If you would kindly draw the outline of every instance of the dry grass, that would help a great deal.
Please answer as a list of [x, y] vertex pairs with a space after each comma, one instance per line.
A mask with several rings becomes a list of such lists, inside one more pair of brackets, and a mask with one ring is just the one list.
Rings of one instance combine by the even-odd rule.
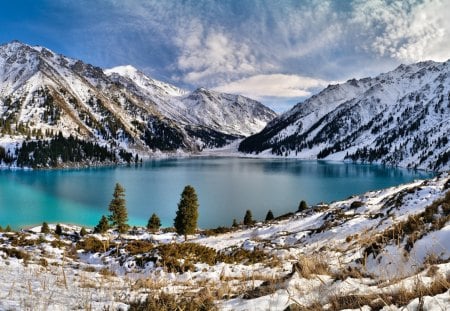
[[293, 265], [292, 273], [296, 272], [302, 277], [307, 279], [311, 279], [318, 275], [331, 275], [330, 270], [328, 265], [323, 257], [319, 255], [312, 256], [301, 256], [298, 261], [298, 262]]
[[449, 280], [439, 275], [431, 284], [426, 285], [419, 280], [416, 281], [413, 287], [409, 289], [403, 286], [389, 292], [386, 291], [378, 294], [360, 295], [335, 295], [330, 298], [329, 302], [332, 306], [329, 310], [357, 309], [366, 306], [370, 306], [372, 310], [379, 310], [386, 306], [393, 305], [400, 306], [405, 306], [413, 300], [417, 298], [421, 301], [423, 301], [423, 297], [428, 296], [435, 296], [445, 292], [450, 288], [450, 284]]
[[145, 300], [141, 301], [131, 302], [129, 311], [171, 311], [175, 310], [192, 311], [204, 311], [217, 310], [212, 298], [207, 290], [203, 290], [189, 297], [180, 297], [162, 292], [154, 294], [149, 294]]

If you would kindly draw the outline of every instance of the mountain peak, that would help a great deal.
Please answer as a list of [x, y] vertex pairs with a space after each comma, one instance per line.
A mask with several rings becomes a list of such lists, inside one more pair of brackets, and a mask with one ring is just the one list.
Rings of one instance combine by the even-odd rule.
[[112, 68], [106, 69], [104, 71], [106, 75], [110, 75], [115, 73], [124, 76], [128, 76], [138, 74], [143, 74], [138, 69], [131, 65], [120, 65], [122, 66], [117, 66]]
[[181, 96], [186, 94], [187, 92], [175, 86], [165, 82], [159, 81], [147, 76], [146, 74], [131, 65], [123, 65], [104, 70], [104, 73], [114, 79], [118, 79], [120, 77], [130, 80], [142, 89], [152, 94], [156, 93], [160, 93], [164, 95], [173, 96]]

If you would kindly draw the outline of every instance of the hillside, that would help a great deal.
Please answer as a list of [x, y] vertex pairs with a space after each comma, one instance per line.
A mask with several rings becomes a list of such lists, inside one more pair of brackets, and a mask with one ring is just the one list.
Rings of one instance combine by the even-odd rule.
[[205, 148], [222, 146], [231, 141], [255, 133], [263, 128], [267, 122], [275, 117], [275, 113], [268, 108], [257, 102], [241, 96], [218, 93], [202, 89], [190, 93], [163, 82], [152, 79], [130, 66], [124, 66], [106, 70], [55, 53], [43, 47], [33, 47], [16, 41], [0, 46], [0, 148], [0, 155], [9, 153], [9, 157], [0, 157], [0, 161], [7, 162], [17, 153], [18, 146], [24, 141], [50, 140], [61, 133], [64, 138], [72, 137], [81, 141], [95, 143], [118, 155], [119, 151], [147, 156], [159, 152], [198, 152]]
[[349, 160], [365, 162], [372, 162], [405, 167], [441, 171], [449, 169], [450, 144], [448, 139], [450, 132], [450, 61], [442, 63], [429, 61], [410, 65], [402, 65], [390, 72], [382, 74], [374, 78], [354, 79], [342, 84], [331, 85], [316, 95], [295, 106], [289, 111], [270, 122], [261, 132], [246, 139], [239, 145], [239, 151], [268, 156], [280, 156], [310, 159]]
[[204, 230], [190, 237], [189, 243], [183, 243], [183, 238], [167, 230], [153, 234], [142, 228], [135, 228], [120, 237], [113, 230], [104, 235], [90, 233], [80, 237], [80, 227], [63, 225], [61, 235], [54, 234], [55, 226], [50, 226], [50, 233], [41, 233], [39, 227], [17, 233], [7, 232], [0, 233], [0, 309], [16, 310], [45, 308], [49, 310], [154, 310], [172, 310], [177, 307], [192, 310], [337, 310], [347, 309], [370, 310], [446, 310], [450, 307], [450, 191], [450, 179], [446, 173], [435, 178], [372, 192], [327, 205], [320, 205], [251, 226]]

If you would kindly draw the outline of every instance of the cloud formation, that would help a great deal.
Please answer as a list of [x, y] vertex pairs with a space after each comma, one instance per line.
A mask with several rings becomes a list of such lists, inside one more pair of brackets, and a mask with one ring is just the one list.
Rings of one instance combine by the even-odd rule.
[[[341, 81], [375, 75], [394, 68], [400, 64], [426, 60], [444, 61], [450, 57], [450, 20], [447, 16], [450, 0], [310, 0], [306, 1], [290, 0], [279, 1], [261, 0], [230, 1], [188, 0], [129, 0], [125, 1], [109, 0], [97, 1], [45, 0], [40, 6], [17, 7], [17, 11], [24, 11], [23, 16], [13, 19], [10, 12], [13, 8], [0, 12], [0, 26], [11, 31], [0, 33], [0, 39], [5, 42], [14, 39], [38, 38], [39, 42], [30, 43], [44, 45], [70, 56], [104, 67], [131, 64], [157, 79], [191, 89], [201, 86], [239, 93], [274, 103], [277, 98], [284, 103], [302, 99], [332, 81]], [[34, 32], [30, 29], [39, 29], [39, 36]]]
[[254, 55], [252, 55], [251, 50], [247, 44], [235, 42], [232, 37], [219, 30], [211, 29], [205, 30], [205, 28], [199, 20], [192, 20], [188, 26], [180, 31], [175, 39], [175, 43], [180, 52], [177, 61], [178, 68], [186, 74], [182, 79], [186, 82], [195, 84], [207, 80], [211, 84], [219, 83], [231, 77], [253, 73], [257, 71], [258, 64]]
[[448, 13], [450, 2], [442, 0], [410, 1], [395, 1], [388, 5], [386, 1], [378, 0], [356, 2], [354, 6], [354, 21], [356, 25], [360, 25], [365, 33], [371, 34], [366, 49], [372, 49], [382, 56], [392, 57], [404, 61], [418, 61], [431, 59], [438, 61], [446, 61], [450, 56], [450, 39], [450, 20], [448, 17]]
[[296, 75], [274, 74], [268, 75], [256, 75], [229, 83], [215, 88], [216, 91], [239, 94], [257, 99], [262, 99], [266, 97], [295, 98], [307, 97], [311, 95], [311, 90], [325, 87], [331, 82]]

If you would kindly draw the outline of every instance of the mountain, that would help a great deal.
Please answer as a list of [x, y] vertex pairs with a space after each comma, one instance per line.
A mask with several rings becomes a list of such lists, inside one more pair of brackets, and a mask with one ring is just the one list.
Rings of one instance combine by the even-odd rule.
[[261, 132], [242, 141], [238, 149], [243, 152], [312, 159], [348, 160], [379, 163], [398, 166], [431, 170], [445, 170], [450, 168], [450, 147], [448, 139], [450, 135], [450, 60], [442, 63], [428, 61], [410, 65], [401, 65], [393, 71], [382, 74], [374, 78], [353, 79], [341, 84], [331, 85], [316, 95], [296, 105], [289, 111], [272, 120]]
[[256, 133], [263, 129], [266, 124], [277, 115], [268, 108], [256, 101], [243, 96], [222, 93], [200, 88], [191, 93], [173, 86], [166, 83], [154, 80], [146, 76], [141, 72], [131, 66], [121, 66], [104, 71], [114, 81], [121, 84], [133, 93], [144, 98], [149, 98], [157, 103], [157, 108], [160, 113], [168, 118], [176, 120], [185, 125], [194, 125], [207, 127], [226, 134], [240, 136], [248, 136]]
[[230, 141], [255, 133], [263, 128], [265, 124], [276, 116], [270, 109], [253, 100], [240, 96], [217, 93], [203, 89], [199, 89], [191, 93], [168, 84], [150, 78], [131, 66], [124, 66], [106, 70], [55, 53], [43, 47], [34, 47], [15, 41], [0, 46], [0, 144], [11, 152], [11, 143], [19, 143], [24, 140], [51, 139], [61, 132], [63, 137], [72, 137], [84, 141], [90, 141], [109, 148], [121, 148], [134, 153], [147, 154], [157, 151], [170, 152], [181, 150], [188, 152], [197, 152], [206, 147], [221, 147]]

